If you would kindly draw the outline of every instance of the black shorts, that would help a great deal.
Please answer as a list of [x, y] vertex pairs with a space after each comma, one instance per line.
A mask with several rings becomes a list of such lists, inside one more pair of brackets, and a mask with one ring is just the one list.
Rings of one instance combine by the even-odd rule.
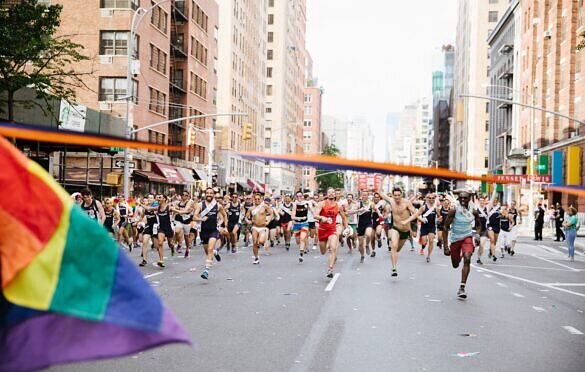
[[145, 229], [145, 227], [141, 225], [136, 227], [137, 229], [137, 231], [140, 235], [140, 233], [144, 233]]
[[444, 226], [441, 224], [437, 224], [437, 232], [442, 231], [444, 230]]
[[434, 234], [436, 233], [436, 228], [434, 224], [421, 224], [420, 232], [420, 236], [425, 236], [431, 233]]
[[171, 226], [166, 226], [161, 228], [160, 225], [157, 234], [163, 233], [164, 234], [166, 238], [170, 239], [175, 235]]
[[238, 226], [239, 228], [240, 224], [239, 223], [236, 223], [232, 224], [228, 224], [228, 230], [231, 234], [232, 233], [235, 227]]
[[219, 239], [220, 237], [219, 231], [217, 230], [209, 230], [211, 231], [202, 230], [200, 233], [200, 238], [203, 245], [208, 244], [210, 239], [212, 238]]
[[193, 234], [197, 235], [198, 231], [198, 230], [192, 227], [190, 229], [190, 233]]
[[369, 226], [369, 228], [373, 228], [373, 224], [358, 224], [357, 229], [357, 233], [358, 237], [364, 236], [366, 231]]
[[316, 227], [315, 221], [311, 221], [313, 222], [308, 222], [308, 225], [309, 229], [315, 229]]
[[271, 220], [267, 227], [269, 230], [274, 229], [276, 229], [279, 224], [280, 223], [276, 220]]
[[383, 224], [383, 221], [379, 221], [377, 218], [373, 220], [373, 222], [372, 226], [374, 230], [379, 226]]
[[143, 230], [143, 234], [149, 235], [153, 235], [153, 225], [150, 225], [146, 224]]
[[500, 230], [500, 227], [494, 227], [488, 226], [487, 230], [489, 231], [493, 231], [495, 234], [499, 234]]

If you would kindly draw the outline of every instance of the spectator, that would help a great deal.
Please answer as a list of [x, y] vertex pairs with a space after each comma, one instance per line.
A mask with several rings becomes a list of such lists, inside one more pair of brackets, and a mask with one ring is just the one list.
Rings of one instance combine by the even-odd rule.
[[535, 211], [535, 217], [534, 215], [535, 221], [535, 236], [534, 240], [541, 240], [542, 242], [542, 232], [544, 223], [544, 219], [545, 211], [542, 207], [542, 203], [539, 202]]
[[574, 243], [576, 238], [577, 228], [577, 210], [572, 206], [570, 206], [567, 211], [568, 217], [563, 223], [563, 227], [565, 228], [566, 234], [566, 238], [568, 249], [568, 255], [570, 261], [574, 261]]
[[555, 241], [559, 242], [560, 241], [565, 241], [565, 235], [562, 228], [563, 226], [564, 216], [565, 212], [561, 205], [557, 201], [555, 211], [555, 221], [556, 233], [556, 237]]

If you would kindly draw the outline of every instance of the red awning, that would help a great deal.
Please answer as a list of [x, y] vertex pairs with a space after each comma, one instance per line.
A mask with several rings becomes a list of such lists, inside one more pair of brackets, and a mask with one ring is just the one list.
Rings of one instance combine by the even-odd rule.
[[264, 187], [259, 183], [251, 179], [247, 179], [247, 184], [251, 187], [253, 191], [258, 191], [262, 193], [264, 193]]
[[185, 181], [175, 166], [159, 163], [154, 163], [154, 170], [158, 173], [165, 177], [168, 183], [175, 184], [185, 184]]

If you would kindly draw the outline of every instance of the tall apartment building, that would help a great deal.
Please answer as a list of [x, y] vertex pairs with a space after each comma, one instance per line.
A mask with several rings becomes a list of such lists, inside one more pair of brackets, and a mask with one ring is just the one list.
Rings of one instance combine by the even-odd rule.
[[485, 92], [486, 86], [489, 82], [489, 71], [487, 38], [508, 6], [508, 0], [460, 0], [458, 7], [458, 20], [456, 34], [454, 73], [454, 90], [455, 104], [452, 112], [456, 113], [454, 123], [450, 129], [450, 168], [473, 175], [481, 175], [487, 172], [488, 151], [489, 105], [488, 101], [471, 98], [459, 98], [459, 94], [476, 94]]
[[[264, 114], [266, 71], [267, 7], [265, 1], [220, 0], [219, 5], [218, 100], [217, 107], [219, 113], [240, 112], [247, 112], [248, 116], [221, 116], [217, 118], [217, 126], [221, 131], [217, 138], [217, 147], [221, 150], [236, 150], [262, 152], [264, 148]], [[262, 191], [265, 182], [264, 161], [245, 159], [228, 151], [223, 151], [217, 159], [221, 165], [218, 182], [232, 191], [256, 189]], [[242, 140], [244, 123], [252, 123], [252, 135], [250, 140]]]
[[[453, 87], [454, 63], [455, 51], [453, 45], [447, 44], [441, 47], [436, 56], [434, 62], [435, 66], [432, 75], [432, 87], [433, 99], [432, 106], [433, 110], [432, 127], [429, 131], [429, 166], [445, 168], [449, 168], [449, 145], [451, 113], [451, 104]], [[444, 189], [440, 184], [439, 189]]]
[[[145, 130], [140, 130], [145, 126], [175, 118], [216, 112], [215, 92], [217, 83], [217, 71], [215, 66], [217, 59], [218, 8], [214, 0], [178, 1], [160, 1], [160, 5], [144, 0], [107, 0], [95, 1], [55, 0], [63, 6], [61, 26], [58, 33], [69, 37], [85, 47], [84, 53], [91, 57], [90, 61], [80, 63], [79, 68], [84, 69], [93, 66], [95, 74], [85, 77], [85, 83], [91, 90], [77, 90], [77, 103], [121, 117], [126, 117], [127, 78], [128, 52], [132, 17], [139, 6], [148, 9], [135, 31], [134, 50], [131, 50], [132, 92], [133, 97], [129, 105], [129, 123], [136, 130], [135, 137], [140, 140], [183, 146], [187, 145], [187, 128], [191, 124], [201, 129], [210, 129], [213, 125], [213, 119], [205, 118], [161, 125]], [[208, 158], [208, 134], [199, 132], [188, 152], [144, 151], [131, 151], [133, 170], [130, 186], [131, 193], [163, 192], [173, 188], [178, 190], [192, 188], [196, 178], [206, 179], [207, 174], [204, 168]], [[68, 154], [67, 161], [73, 164], [85, 163], [86, 154]], [[98, 159], [91, 153], [88, 157], [91, 167], [96, 167]], [[121, 186], [121, 176], [117, 185]]]
[[326, 135], [327, 139], [327, 143], [323, 146], [334, 145], [338, 149], [340, 153], [339, 155], [343, 157], [348, 157], [348, 151], [347, 147], [348, 139], [347, 140], [348, 133], [349, 121], [342, 119], [329, 115], [323, 115], [321, 125], [322, 132]]
[[[522, 1], [520, 6], [523, 20], [521, 27], [521, 42], [522, 46], [518, 63], [521, 67], [520, 82], [522, 102], [545, 108], [581, 120], [585, 117], [585, 77], [583, 71], [585, 64], [585, 51], [577, 52], [575, 47], [579, 42], [579, 34], [585, 30], [585, 9], [583, 0], [568, 1], [553, 0], [549, 1]], [[534, 148], [540, 152], [540, 156], [534, 160], [548, 165], [553, 184], [585, 185], [584, 165], [585, 141], [585, 125], [550, 113], [523, 108], [520, 113], [519, 145], [528, 151], [533, 141]], [[585, 198], [554, 192], [548, 192], [543, 195], [551, 203], [559, 202], [566, 206], [571, 204], [582, 210], [585, 206]]]
[[[307, 82], [307, 85], [304, 89], [304, 112], [302, 138], [303, 153], [309, 155], [317, 155], [321, 153], [323, 148], [321, 133], [321, 109], [323, 90], [319, 87], [313, 86], [314, 82], [312, 80]], [[316, 168], [302, 167], [302, 189], [316, 190], [317, 186], [316, 177]]]
[[[265, 139], [266, 143], [266, 151], [273, 153], [302, 153], [302, 137], [303, 125], [305, 74], [305, 37], [306, 23], [305, 0], [289, 1], [268, 0], [267, 38], [266, 95]], [[270, 163], [266, 182], [269, 189], [291, 192], [300, 186], [300, 168], [280, 163]]]

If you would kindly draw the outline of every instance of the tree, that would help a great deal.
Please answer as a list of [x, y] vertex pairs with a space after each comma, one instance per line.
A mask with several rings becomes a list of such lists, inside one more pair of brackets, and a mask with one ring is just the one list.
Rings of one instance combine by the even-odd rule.
[[581, 39], [578, 45], [577, 46], [577, 50], [579, 51], [583, 49], [585, 49], [585, 31], [583, 31], [580, 35]]
[[[337, 172], [326, 169], [317, 169], [316, 175], [318, 184], [320, 189], [325, 190], [330, 187], [337, 188], [344, 188], [344, 180], [342, 172]], [[340, 154], [340, 150], [334, 145], [327, 145], [323, 150], [322, 154], [330, 156], [337, 156]]]
[[[75, 89], [81, 87], [87, 88], [82, 79], [83, 75], [91, 74], [93, 72], [79, 72], [74, 69], [74, 63], [90, 59], [80, 52], [84, 47], [71, 41], [67, 37], [54, 35], [60, 24], [61, 5], [46, 6], [38, 3], [38, 0], [23, 0], [14, 5], [7, 5], [4, 1], [0, 6], [0, 36], [0, 84], [1, 102], [7, 106], [7, 120], [14, 121], [14, 106], [21, 103], [24, 107], [39, 106], [44, 112], [53, 110], [49, 103], [51, 99], [64, 99], [70, 101], [75, 99]], [[14, 93], [25, 87], [32, 88], [36, 94], [36, 100], [30, 99], [17, 100]], [[37, 100], [45, 101], [43, 105], [39, 104]]]

